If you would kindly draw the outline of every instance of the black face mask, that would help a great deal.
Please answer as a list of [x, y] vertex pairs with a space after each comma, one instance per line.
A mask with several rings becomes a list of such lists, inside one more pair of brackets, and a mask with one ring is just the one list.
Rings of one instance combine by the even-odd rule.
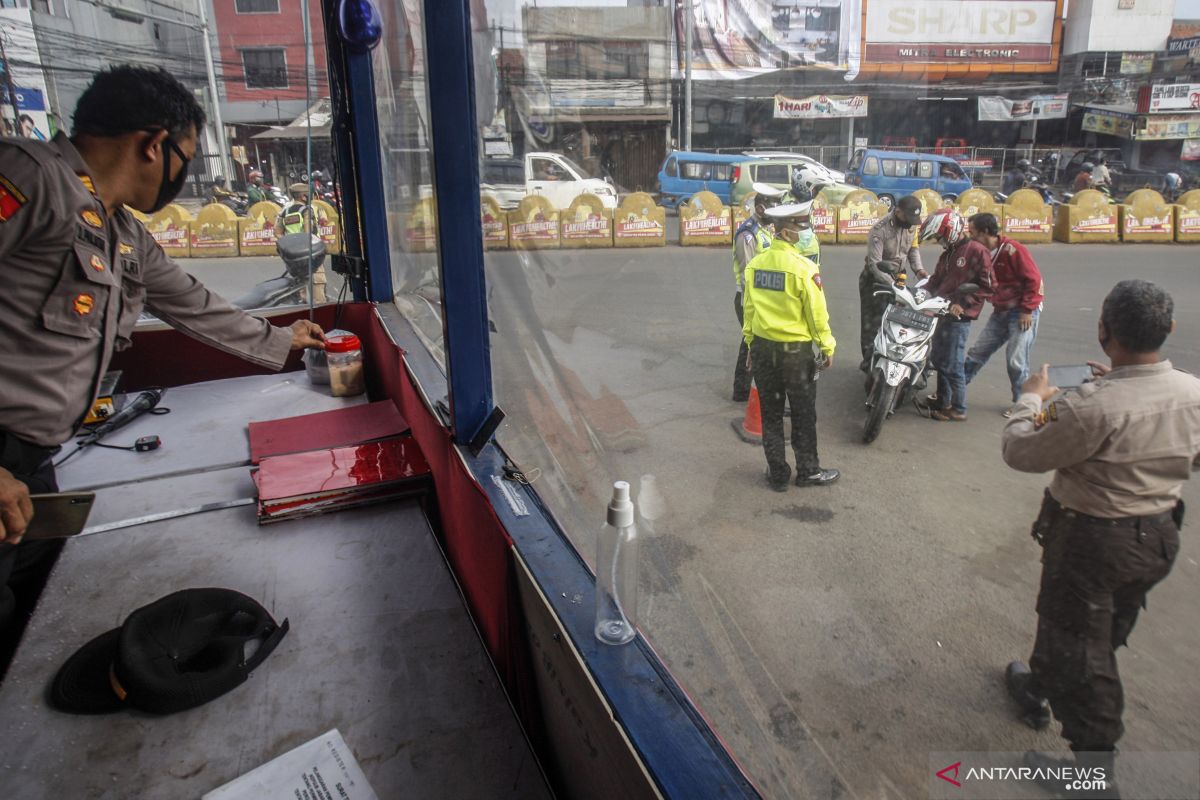
[[[160, 210], [175, 199], [183, 188], [187, 178], [190, 159], [187, 158], [179, 147], [170, 137], [163, 140], [163, 174], [158, 194], [153, 206], [144, 213], [153, 214]], [[176, 177], [172, 180], [169, 175], [170, 169], [170, 159], [167, 150], [168, 145], [182, 162], [181, 167]]]

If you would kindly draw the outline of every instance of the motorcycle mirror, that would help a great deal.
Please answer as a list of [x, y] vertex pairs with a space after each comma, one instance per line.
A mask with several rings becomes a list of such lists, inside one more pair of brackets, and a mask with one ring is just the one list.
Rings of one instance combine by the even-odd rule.
[[927, 276], [918, 281], [914, 287], [919, 289], [925, 287], [929, 282], [930, 278]]
[[958, 291], [960, 294], [967, 295], [973, 294], [979, 290], [979, 284], [969, 283], [959, 284]]

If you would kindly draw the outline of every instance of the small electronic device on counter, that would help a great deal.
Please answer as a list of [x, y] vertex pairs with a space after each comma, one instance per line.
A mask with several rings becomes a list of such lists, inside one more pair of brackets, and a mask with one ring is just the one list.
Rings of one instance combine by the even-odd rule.
[[107, 372], [101, 381], [98, 395], [96, 399], [84, 420], [84, 425], [92, 425], [102, 422], [121, 410], [123, 403], [123, 398], [117, 394], [122, 376], [121, 370]]

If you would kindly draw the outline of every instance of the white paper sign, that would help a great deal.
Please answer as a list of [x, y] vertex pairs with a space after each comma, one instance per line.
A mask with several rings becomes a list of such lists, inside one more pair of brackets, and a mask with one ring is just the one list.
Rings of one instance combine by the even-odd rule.
[[334, 729], [258, 767], [233, 781], [202, 796], [202, 800], [379, 800], [338, 730]]

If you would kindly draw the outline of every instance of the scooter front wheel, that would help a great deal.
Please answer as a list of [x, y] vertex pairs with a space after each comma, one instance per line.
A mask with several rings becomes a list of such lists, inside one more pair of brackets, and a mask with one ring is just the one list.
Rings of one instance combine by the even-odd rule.
[[863, 444], [870, 444], [878, 437], [884, 421], [890, 414], [895, 404], [898, 388], [887, 383], [882, 374], [876, 371], [874, 383], [868, 403], [869, 409], [863, 432]]

